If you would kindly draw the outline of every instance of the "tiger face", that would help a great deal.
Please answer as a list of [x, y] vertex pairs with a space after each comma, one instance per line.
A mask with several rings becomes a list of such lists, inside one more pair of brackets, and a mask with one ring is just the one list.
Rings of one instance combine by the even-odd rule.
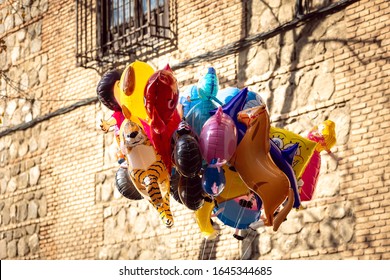
[[147, 139], [147, 138], [142, 129], [139, 125], [131, 121], [129, 121], [124, 125], [123, 134], [124, 144], [127, 149], [132, 148], [138, 145], [144, 144], [144, 143]]

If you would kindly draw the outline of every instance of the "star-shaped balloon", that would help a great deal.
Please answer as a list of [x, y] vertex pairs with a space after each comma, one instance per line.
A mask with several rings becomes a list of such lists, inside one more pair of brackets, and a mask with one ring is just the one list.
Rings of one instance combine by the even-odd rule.
[[[237, 144], [239, 144], [243, 137], [246, 131], [246, 126], [242, 123], [238, 122], [237, 116], [238, 112], [242, 111], [243, 108], [245, 104], [248, 93], [248, 88], [244, 88], [232, 98], [229, 102], [222, 106], [222, 108], [223, 112], [230, 116], [233, 120], [236, 126], [237, 130], [238, 140]], [[210, 111], [210, 114], [213, 115], [216, 113], [217, 109]]]

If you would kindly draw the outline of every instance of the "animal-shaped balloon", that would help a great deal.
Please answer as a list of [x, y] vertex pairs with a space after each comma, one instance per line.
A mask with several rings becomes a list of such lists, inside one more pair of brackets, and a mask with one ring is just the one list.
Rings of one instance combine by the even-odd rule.
[[317, 143], [313, 154], [307, 166], [302, 175], [303, 184], [300, 195], [302, 201], [308, 201], [312, 199], [317, 183], [321, 166], [321, 162], [320, 151], [326, 151], [330, 155], [337, 160], [337, 159], [334, 155], [330, 150], [336, 143], [335, 123], [330, 120], [326, 120], [319, 125], [312, 128], [308, 135], [309, 139]]
[[199, 79], [197, 87], [198, 89], [198, 93], [201, 100], [214, 100], [219, 103], [221, 102], [216, 98], [217, 93], [219, 89], [219, 82], [218, 77], [214, 68], [213, 67], [209, 67], [207, 73], [200, 79]]
[[204, 199], [206, 196], [202, 188], [202, 179], [198, 176], [191, 177], [187, 177], [180, 175], [178, 186], [178, 194], [181, 201], [188, 209], [195, 211], [202, 207], [204, 203]]
[[222, 112], [222, 107], [219, 107], [215, 115], [209, 118], [204, 125], [201, 132], [200, 137], [200, 146], [202, 154], [205, 160], [209, 163], [214, 159], [230, 160], [234, 153], [236, 149], [237, 143], [237, 132], [236, 127], [233, 121], [230, 116]]
[[[122, 112], [122, 109], [120, 103], [120, 95], [119, 82], [121, 75], [117, 70], [112, 70], [105, 73], [102, 77], [98, 83], [97, 88], [97, 94], [99, 101], [109, 109], [115, 111], [108, 120], [101, 120], [100, 128], [106, 133], [107, 133], [111, 127], [114, 127], [114, 133], [117, 144], [119, 150], [120, 143], [120, 128], [125, 118]], [[124, 164], [124, 157], [120, 151], [117, 154], [117, 159], [119, 164]]]
[[131, 120], [137, 124], [142, 125], [139, 119], [147, 119], [147, 113], [144, 104], [144, 91], [148, 81], [154, 72], [154, 69], [148, 64], [144, 62], [139, 61], [135, 61], [126, 67], [121, 76], [119, 84], [120, 90], [120, 102], [122, 109], [122, 111], [126, 118]]
[[200, 100], [187, 114], [185, 117], [187, 121], [197, 134], [199, 135], [204, 124], [208, 120], [210, 116], [209, 112], [217, 107], [215, 103], [222, 105], [222, 103], [216, 98], [216, 94], [218, 90], [218, 78], [214, 68], [210, 67], [208, 70], [207, 74], [200, 79], [197, 87]]
[[177, 82], [168, 64], [163, 70], [156, 71], [149, 79], [145, 88], [144, 98], [146, 111], [148, 116], [151, 120], [150, 125], [150, 138], [157, 152], [161, 155], [169, 173], [171, 172], [172, 163], [171, 160], [171, 151], [170, 142], [172, 134], [177, 128], [180, 122], [180, 117], [176, 108], [179, 96]]
[[199, 145], [195, 138], [189, 134], [184, 134], [178, 138], [175, 142], [174, 150], [173, 151], [174, 163], [177, 170], [180, 174], [187, 177], [191, 177], [198, 176], [202, 167], [202, 158], [200, 150]]
[[222, 168], [223, 165], [226, 164], [226, 160], [222, 161], [218, 158], [219, 159], [212, 159], [210, 163], [207, 166], [202, 177], [202, 184], [204, 191], [208, 194], [213, 198], [217, 196], [222, 192], [225, 187], [226, 183], [226, 179], [224, 174], [224, 170]]
[[177, 82], [169, 65], [167, 65], [164, 69], [156, 71], [149, 79], [145, 88], [144, 97], [144, 103], [147, 114], [151, 120], [151, 128], [159, 134], [164, 132], [169, 121], [170, 121], [173, 114], [177, 110], [176, 108], [179, 96], [179, 92]]
[[202, 157], [198, 142], [198, 138], [186, 121], [181, 121], [177, 130], [172, 134], [171, 145], [173, 151], [172, 156], [177, 174], [178, 194], [181, 202], [188, 208], [192, 210], [197, 210], [203, 205], [205, 196], [202, 187], [202, 182], [200, 177], [200, 173], [202, 166]]
[[[284, 220], [292, 208], [294, 201], [294, 192], [290, 187], [290, 183], [286, 175], [275, 165], [270, 156], [270, 142], [269, 135], [270, 123], [268, 114], [265, 105], [262, 105], [241, 111], [238, 115], [238, 120], [247, 126], [247, 131], [236, 150], [235, 156], [232, 158], [231, 163], [236, 169], [242, 179], [253, 192], [261, 198], [266, 218], [265, 223], [266, 226], [273, 226], [273, 230], [276, 231]], [[282, 204], [287, 198], [287, 201], [282, 210], [278, 213], [274, 220], [274, 213]]]
[[301, 203], [299, 191], [298, 184], [292, 165], [293, 159], [295, 155], [298, 148], [298, 142], [292, 145], [284, 150], [280, 150], [278, 146], [270, 139], [270, 154], [272, 159], [280, 170], [287, 176], [290, 182], [290, 186], [294, 193], [294, 202], [293, 207], [297, 209], [301, 209]]
[[[222, 107], [223, 112], [231, 117], [236, 127], [237, 131], [237, 143], [238, 145], [241, 141], [244, 135], [246, 130], [246, 126], [238, 121], [237, 118], [238, 113], [243, 109], [248, 92], [248, 88], [244, 88], [244, 89], [240, 91], [234, 96], [225, 104]], [[212, 115], [216, 113], [216, 109], [209, 112], [211, 113]]]
[[140, 126], [134, 122], [127, 120], [123, 123], [123, 142], [121, 143], [123, 152], [126, 156], [128, 163], [130, 176], [134, 184], [140, 193], [143, 194], [159, 213], [162, 221], [167, 227], [171, 227], [174, 223], [170, 208], [170, 200], [169, 193], [170, 189], [169, 182], [169, 176], [161, 157], [155, 150], [149, 140]]

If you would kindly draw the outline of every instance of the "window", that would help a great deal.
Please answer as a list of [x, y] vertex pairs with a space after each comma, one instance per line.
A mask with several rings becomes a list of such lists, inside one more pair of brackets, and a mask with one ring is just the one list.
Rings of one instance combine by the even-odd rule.
[[149, 47], [154, 49], [158, 48], [162, 43], [173, 39], [173, 33], [171, 30], [169, 0], [77, 0], [77, 59], [80, 66], [88, 67], [92, 63], [102, 65], [123, 60], [145, 47]]

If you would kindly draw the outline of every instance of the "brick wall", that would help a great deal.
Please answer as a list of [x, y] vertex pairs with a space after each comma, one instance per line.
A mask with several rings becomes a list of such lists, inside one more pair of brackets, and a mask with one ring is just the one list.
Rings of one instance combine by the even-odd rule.
[[[0, 259], [300, 259], [341, 259], [348, 258], [371, 259], [389, 259], [389, 128], [389, 29], [390, 5], [387, 0], [359, 1], [331, 13], [319, 15], [294, 25], [294, 1], [227, 1], [220, 3], [213, 1], [170, 1], [178, 15], [172, 19], [177, 27], [176, 48], [148, 61], [158, 69], [168, 63], [173, 67], [181, 90], [196, 82], [210, 64], [217, 70], [221, 88], [246, 86], [260, 94], [267, 103], [272, 123], [303, 135], [312, 127], [328, 117], [336, 122], [337, 144], [332, 150], [343, 159], [337, 163], [323, 154], [319, 183], [313, 200], [304, 204], [305, 210], [292, 211], [277, 233], [268, 228], [242, 232], [249, 235], [242, 243], [232, 237], [234, 230], [215, 220], [215, 227], [221, 229], [221, 235], [214, 241], [204, 241], [194, 219], [194, 213], [172, 199], [175, 226], [171, 229], [164, 228], [146, 201], [129, 201], [115, 189], [114, 178], [117, 167], [114, 154], [116, 147], [113, 135], [101, 133], [98, 126], [101, 118], [110, 116], [110, 112], [98, 103], [93, 103], [50, 118], [29, 128], [13, 131], [9, 129], [75, 103], [85, 98], [94, 97], [100, 75], [94, 70], [76, 67], [75, 48], [75, 1], [30, 1], [0, 1], [0, 35], [7, 47], [0, 55], [1, 82], [0, 87], [0, 115], [4, 114], [1, 132], [8, 131], [0, 140]], [[312, 1], [309, 11], [315, 11], [338, 1]], [[287, 27], [271, 36], [261, 37], [263, 33], [282, 25]], [[15, 84], [6, 83], [8, 76]]]

